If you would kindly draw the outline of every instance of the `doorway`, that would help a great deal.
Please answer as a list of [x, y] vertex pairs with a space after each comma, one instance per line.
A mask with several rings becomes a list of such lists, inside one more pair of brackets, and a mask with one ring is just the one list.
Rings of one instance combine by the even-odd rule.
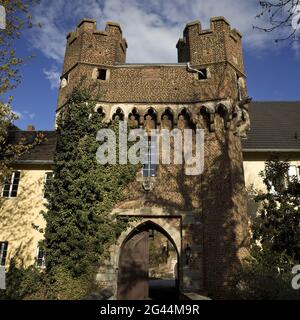
[[117, 296], [119, 300], [143, 300], [147, 299], [160, 300], [177, 300], [179, 296], [179, 292], [178, 251], [174, 242], [168, 233], [158, 225], [150, 221], [139, 226], [132, 231], [124, 241], [122, 245], [119, 259], [118, 282], [118, 294]]

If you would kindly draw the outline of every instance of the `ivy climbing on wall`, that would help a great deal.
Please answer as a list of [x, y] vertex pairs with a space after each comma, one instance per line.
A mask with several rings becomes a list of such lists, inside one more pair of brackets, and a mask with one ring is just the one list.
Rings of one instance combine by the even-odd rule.
[[[55, 267], [60, 266], [66, 269], [75, 277], [80, 277], [99, 265], [105, 254], [109, 245], [115, 242], [118, 236], [128, 225], [128, 219], [122, 219], [111, 216], [112, 208], [123, 198], [123, 191], [127, 184], [135, 178], [139, 166], [130, 164], [122, 165], [101, 165], [97, 162], [96, 153], [100, 143], [95, 139], [99, 129], [109, 127], [113, 129], [118, 137], [118, 123], [105, 124], [102, 120], [102, 115], [95, 111], [95, 104], [90, 97], [90, 89], [84, 88], [79, 84], [69, 96], [68, 102], [58, 117], [57, 122], [58, 140], [54, 163], [54, 176], [47, 192], [48, 196], [48, 211], [44, 213], [47, 225], [45, 232], [46, 264], [48, 273]], [[118, 146], [115, 154], [118, 154]]]

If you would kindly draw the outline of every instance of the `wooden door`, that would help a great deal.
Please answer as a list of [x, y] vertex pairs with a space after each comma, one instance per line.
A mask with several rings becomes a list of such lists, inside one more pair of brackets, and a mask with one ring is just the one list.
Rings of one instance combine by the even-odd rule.
[[118, 300], [143, 300], [149, 297], [148, 273], [149, 265], [149, 235], [148, 231], [142, 231], [134, 235], [122, 246], [119, 263], [118, 284]]

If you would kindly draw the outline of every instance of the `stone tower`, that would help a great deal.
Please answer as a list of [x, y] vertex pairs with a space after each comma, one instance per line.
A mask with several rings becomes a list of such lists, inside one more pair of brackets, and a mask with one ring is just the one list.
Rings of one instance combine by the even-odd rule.
[[217, 17], [210, 20], [210, 29], [202, 30], [199, 21], [188, 23], [184, 29], [183, 36], [177, 43], [178, 55], [178, 63], [150, 64], [133, 64], [125, 63], [127, 45], [119, 25], [111, 22], [107, 23], [105, 31], [98, 31], [94, 20], [83, 19], [75, 31], [67, 35], [67, 45], [58, 104], [58, 113], [64, 107], [67, 95], [83, 76], [85, 84], [94, 84], [95, 94], [98, 98], [96, 111], [104, 115], [104, 121], [108, 123], [117, 117], [128, 121], [133, 126], [149, 129], [203, 129], [205, 134], [204, 145], [204, 171], [201, 175], [189, 176], [184, 174], [184, 165], [166, 164], [157, 165], [153, 171], [140, 171], [134, 182], [129, 185], [126, 193], [127, 198], [114, 209], [114, 213], [123, 216], [135, 216], [141, 218], [119, 238], [117, 244], [111, 247], [111, 259], [98, 269], [97, 282], [103, 287], [109, 287], [117, 297], [127, 297], [119, 292], [125, 270], [121, 268], [122, 250], [128, 250], [130, 243], [140, 229], [144, 232], [151, 228], [155, 228], [167, 237], [173, 244], [178, 254], [178, 281], [181, 292], [197, 292], [216, 298], [223, 298], [233, 288], [234, 272], [247, 252], [248, 221], [246, 215], [246, 200], [244, 190], [241, 141], [249, 128], [248, 103], [243, 62], [241, 34], [231, 27], [224, 17]]

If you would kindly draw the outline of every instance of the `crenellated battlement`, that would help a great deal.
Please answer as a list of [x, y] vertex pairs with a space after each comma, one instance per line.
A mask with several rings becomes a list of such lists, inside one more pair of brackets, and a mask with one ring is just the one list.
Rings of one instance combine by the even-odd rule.
[[[231, 26], [229, 22], [223, 17], [214, 17], [210, 19], [210, 28], [208, 29], [202, 29], [201, 22], [198, 20], [192, 21], [186, 24], [186, 25], [183, 32], [184, 37], [188, 37], [190, 32], [195, 32], [199, 35], [209, 34], [210, 33], [223, 31], [228, 33], [232, 36], [236, 38], [236, 40], [240, 40], [242, 37], [241, 33], [236, 29], [235, 28], [231, 29]], [[179, 41], [179, 42], [183, 41], [182, 37]]]
[[[96, 280], [98, 285], [109, 289], [118, 299], [147, 298], [146, 286], [149, 270], [145, 267], [145, 280], [142, 275], [137, 282], [131, 276], [135, 274], [128, 266], [143, 264], [148, 267], [148, 230], [145, 224], [154, 223], [166, 234], [173, 235], [174, 243], [178, 249], [178, 261], [172, 266], [181, 292], [205, 292], [215, 298], [225, 297], [226, 291], [232, 292], [236, 283], [231, 284], [235, 268], [245, 256], [248, 224], [244, 189], [241, 138], [245, 138], [250, 127], [246, 81], [243, 64], [241, 36], [222, 16], [210, 19], [210, 29], [202, 29], [199, 20], [187, 24], [177, 45], [179, 63], [125, 63], [127, 44], [119, 24], [107, 21], [105, 30], [97, 30], [96, 20], [83, 19], [75, 30], [68, 35], [64, 67], [59, 94], [57, 114], [62, 115], [69, 111], [68, 98], [78, 83], [88, 90], [99, 120], [106, 124], [98, 128], [110, 128], [112, 123], [127, 121], [128, 125], [149, 138], [154, 133], [166, 133], [170, 138], [169, 149], [163, 149], [162, 144], [152, 143], [152, 139], [148, 139], [147, 155], [148, 163], [139, 170], [124, 190], [124, 198], [117, 204], [112, 213], [113, 217], [135, 217], [138, 222], [121, 235], [109, 250], [111, 259], [100, 265]], [[163, 162], [167, 153], [179, 159], [191, 152], [195, 160], [194, 164], [187, 162]], [[143, 237], [142, 254], [132, 255], [128, 248], [136, 248], [135, 235]], [[127, 147], [127, 135], [120, 132], [118, 142]], [[186, 168], [197, 167], [198, 175], [185, 175]], [[187, 146], [191, 142], [188, 152], [184, 149], [182, 154], [180, 146]], [[96, 136], [100, 146], [104, 140]], [[190, 254], [189, 259], [185, 252], [188, 247]], [[184, 136], [183, 140], [176, 139], [180, 134]], [[160, 160], [157, 165], [154, 158]], [[130, 281], [125, 280], [130, 275]], [[147, 258], [142, 262], [141, 257]]]
[[117, 63], [124, 63], [126, 59], [126, 52], [128, 45], [122, 34], [122, 30], [119, 24], [111, 21], [107, 22], [106, 25], [105, 30], [97, 30], [97, 25], [96, 20], [90, 19], [81, 20], [76, 29], [67, 35], [67, 42], [63, 73], [65, 74], [74, 67], [75, 64], [79, 62], [103, 65], [113, 65]]
[[110, 36], [118, 38], [127, 46], [127, 44], [126, 39], [122, 38], [122, 31], [121, 27], [118, 23], [110, 21], [106, 22], [106, 25], [105, 30], [97, 30], [97, 25], [96, 20], [92, 19], [82, 19], [78, 25], [75, 31], [73, 31], [69, 32], [66, 38], [67, 38], [68, 45], [69, 44], [82, 33], [86, 32], [88, 33], [92, 33], [97, 35]]
[[210, 29], [202, 29], [200, 21], [189, 22], [185, 27], [183, 33], [183, 38], [179, 40], [177, 44], [179, 63], [167, 64], [125, 64], [127, 42], [123, 37], [122, 30], [119, 24], [111, 21], [107, 22], [104, 30], [97, 30], [96, 20], [88, 19], [81, 20], [76, 29], [68, 34], [63, 73], [61, 77], [61, 85], [58, 103], [58, 110], [64, 105], [69, 94], [81, 78], [95, 89], [94, 96], [100, 96], [103, 103], [154, 103], [191, 104], [204, 103], [211, 101], [231, 99], [233, 101], [241, 101], [247, 97], [247, 91], [243, 63], [241, 35], [236, 29], [232, 29], [228, 21], [222, 17], [215, 17], [210, 20]]
[[177, 44], [178, 54], [178, 62], [189, 62], [193, 65], [198, 66], [209, 64], [224, 62], [229, 62], [233, 64], [236, 69], [243, 73], [244, 73], [244, 69], [242, 55], [242, 48], [241, 39], [242, 37], [239, 31], [235, 29], [231, 29], [230, 23], [223, 17], [215, 17], [210, 19], [210, 29], [202, 29], [200, 21], [196, 20], [188, 23], [183, 32], [183, 38], [180, 38]]

